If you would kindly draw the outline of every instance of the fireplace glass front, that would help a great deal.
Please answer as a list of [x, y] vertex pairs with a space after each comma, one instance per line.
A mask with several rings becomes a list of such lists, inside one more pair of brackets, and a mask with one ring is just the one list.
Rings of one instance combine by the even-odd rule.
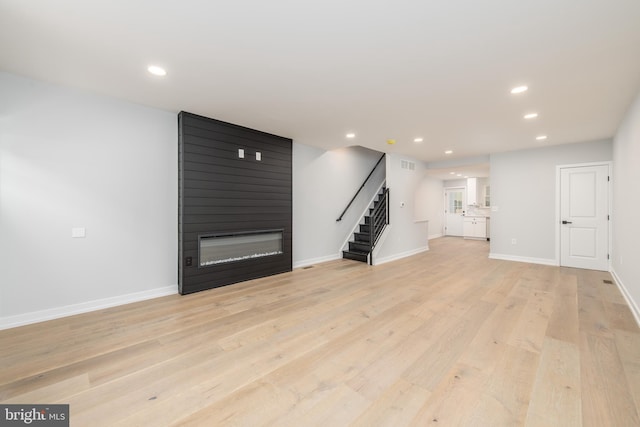
[[263, 230], [265, 231], [243, 232], [233, 233], [218, 235], [207, 235], [199, 236], [199, 266], [203, 267], [244, 260], [276, 255], [283, 253], [283, 230]]

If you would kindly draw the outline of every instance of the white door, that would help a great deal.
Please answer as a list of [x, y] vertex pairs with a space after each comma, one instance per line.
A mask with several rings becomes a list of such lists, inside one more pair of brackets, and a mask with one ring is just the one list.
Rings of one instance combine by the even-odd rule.
[[449, 188], [445, 189], [445, 227], [444, 234], [451, 236], [463, 236], [463, 217], [465, 201], [465, 190], [464, 186], [459, 188]]
[[566, 167], [560, 168], [560, 218], [561, 222], [560, 241], [561, 266], [607, 271], [609, 267], [608, 255], [609, 239], [608, 226], [609, 188], [608, 180], [609, 172], [609, 165], [597, 165], [593, 166]]

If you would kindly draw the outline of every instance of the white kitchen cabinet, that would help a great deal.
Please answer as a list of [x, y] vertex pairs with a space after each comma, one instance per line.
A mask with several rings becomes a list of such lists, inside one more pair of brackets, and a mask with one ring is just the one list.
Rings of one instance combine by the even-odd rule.
[[477, 191], [477, 178], [468, 178], [467, 181], [467, 205], [475, 206], [478, 204]]
[[488, 178], [478, 178], [474, 177], [466, 179], [467, 205], [477, 207], [490, 207], [490, 186]]
[[489, 185], [485, 185], [482, 199], [481, 199], [483, 203], [481, 204], [485, 207], [489, 207], [491, 206], [490, 199], [490, 187]]
[[463, 234], [464, 238], [486, 239], [487, 235], [487, 219], [484, 217], [464, 217], [463, 224]]

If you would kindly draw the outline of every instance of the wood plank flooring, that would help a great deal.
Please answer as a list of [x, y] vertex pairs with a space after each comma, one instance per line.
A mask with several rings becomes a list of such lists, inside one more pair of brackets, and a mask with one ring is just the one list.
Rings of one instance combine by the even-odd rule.
[[611, 278], [608, 273], [487, 259], [488, 243], [452, 238], [431, 240], [431, 251], [377, 267], [343, 259], [283, 274], [185, 296], [170, 296], [0, 332], [0, 403], [69, 403], [72, 426], [432, 426], [640, 426], [640, 330], [616, 285], [602, 282]]

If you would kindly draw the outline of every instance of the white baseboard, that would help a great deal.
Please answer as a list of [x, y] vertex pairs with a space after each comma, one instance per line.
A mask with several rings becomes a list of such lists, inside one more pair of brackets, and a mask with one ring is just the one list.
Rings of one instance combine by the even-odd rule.
[[293, 264], [293, 269], [301, 268], [320, 263], [336, 260], [341, 258], [341, 254], [335, 254], [327, 256], [308, 259], [306, 260], [298, 261]]
[[49, 309], [11, 316], [0, 317], [0, 330], [31, 324], [54, 319], [83, 313], [126, 304], [155, 298], [170, 295], [178, 294], [178, 284], [160, 288], [96, 300]]
[[386, 257], [380, 258], [374, 258], [374, 265], [378, 265], [397, 260], [414, 255], [424, 252], [429, 250], [428, 244], [427, 246], [422, 247], [401, 253]]
[[490, 253], [488, 258], [493, 259], [511, 261], [538, 264], [553, 266], [559, 266], [559, 263], [554, 259], [546, 259], [529, 257], [525, 257], [510, 255], [502, 254]]
[[430, 235], [428, 236], [428, 240], [436, 239], [437, 238], [443, 237], [443, 234], [441, 233], [437, 234]]
[[622, 294], [627, 302], [630, 308], [639, 327], [640, 327], [640, 308], [633, 299], [625, 286], [622, 281], [613, 269], [610, 272]]

